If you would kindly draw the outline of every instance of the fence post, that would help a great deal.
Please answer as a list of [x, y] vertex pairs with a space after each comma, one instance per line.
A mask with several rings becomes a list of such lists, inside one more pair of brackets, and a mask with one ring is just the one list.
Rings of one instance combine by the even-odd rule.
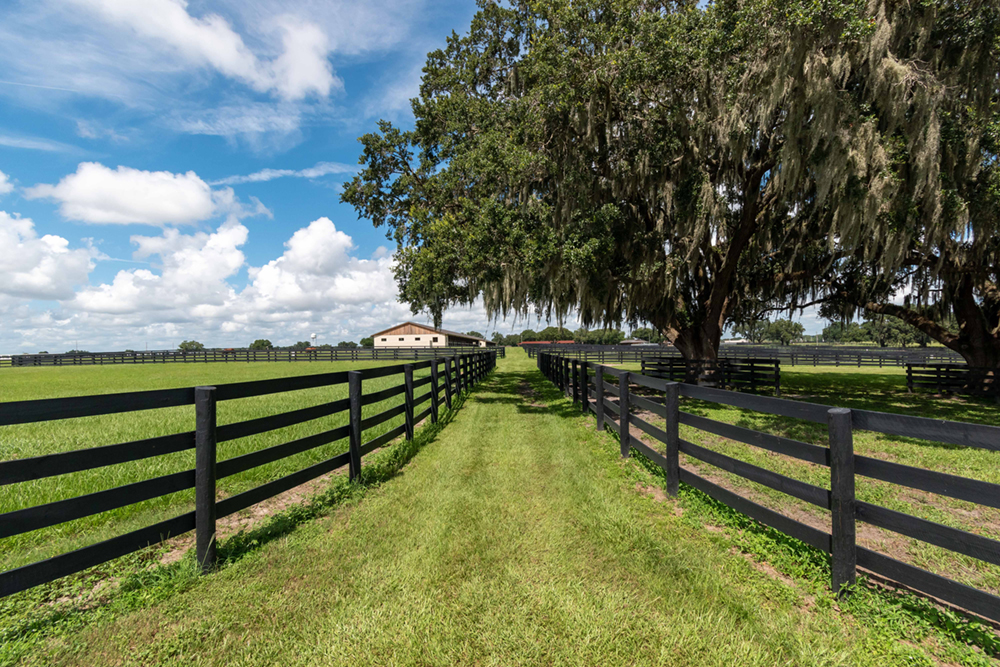
[[832, 558], [832, 589], [838, 595], [845, 593], [844, 588], [856, 584], [856, 541], [854, 456], [851, 409], [833, 408], [828, 411], [828, 423], [831, 469]]
[[595, 389], [596, 427], [598, 432], [602, 432], [605, 426], [604, 407], [604, 392], [603, 365], [597, 365], [595, 369]]
[[589, 363], [585, 361], [580, 365], [581, 404], [581, 410], [582, 414], [587, 415], [589, 412], [590, 399], [588, 386], [589, 376], [588, 371]]
[[665, 388], [666, 438], [666, 490], [668, 495], [676, 497], [679, 489], [679, 397], [680, 383], [667, 383]]
[[445, 401], [447, 409], [451, 411], [452, 405], [452, 395], [453, 389], [452, 378], [453, 374], [452, 369], [452, 358], [447, 356], [444, 359], [445, 383]]
[[361, 470], [361, 455], [360, 451], [362, 432], [361, 426], [362, 414], [362, 375], [360, 371], [348, 371], [349, 397], [349, 479], [353, 481], [359, 478]]
[[620, 446], [621, 454], [622, 458], [628, 458], [630, 454], [629, 404], [629, 372], [624, 372], [620, 374], [619, 383], [620, 397], [619, 404], [619, 424]]
[[433, 358], [431, 366], [431, 424], [437, 424], [439, 417], [439, 377], [438, 360]]
[[577, 359], [573, 359], [570, 363], [570, 396], [573, 403], [577, 402], [579, 393], [579, 363]]
[[217, 563], [216, 542], [216, 472], [217, 446], [216, 427], [217, 421], [216, 388], [203, 386], [195, 388], [196, 427], [195, 431], [196, 453], [195, 481], [196, 493], [196, 558], [203, 573], [214, 569]]
[[404, 378], [405, 390], [404, 395], [405, 407], [404, 411], [405, 425], [405, 439], [409, 441], [413, 439], [414, 433], [414, 401], [413, 378], [413, 365], [409, 364], [404, 365]]

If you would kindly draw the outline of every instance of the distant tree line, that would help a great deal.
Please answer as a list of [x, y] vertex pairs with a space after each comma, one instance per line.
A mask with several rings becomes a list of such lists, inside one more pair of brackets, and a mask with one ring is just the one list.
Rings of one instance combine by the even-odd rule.
[[756, 320], [750, 323], [734, 326], [734, 332], [749, 342], [756, 344], [767, 342], [776, 342], [782, 345], [790, 345], [803, 337], [805, 331], [803, 324], [787, 319], [778, 319], [773, 321], [761, 320]]
[[[299, 351], [310, 349], [324, 349], [343, 348], [352, 349], [360, 347], [373, 347], [374, 341], [372, 337], [361, 338], [360, 346], [357, 342], [351, 341], [340, 341], [335, 346], [327, 343], [315, 345], [308, 341], [299, 341], [283, 348], [278, 348], [268, 339], [257, 339], [248, 345], [248, 349], [255, 350], [288, 349]], [[178, 345], [178, 350], [183, 351], [198, 351], [206, 349], [204, 345], [197, 341], [191, 340], [189, 341], [184, 341]]]

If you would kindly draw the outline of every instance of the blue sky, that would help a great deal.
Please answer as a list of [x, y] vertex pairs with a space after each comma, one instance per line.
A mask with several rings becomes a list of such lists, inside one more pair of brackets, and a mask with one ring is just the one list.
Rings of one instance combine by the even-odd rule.
[[[275, 0], [35, 0], [3, 3], [0, 30], [0, 353], [64, 349], [167, 348], [192, 337], [211, 345], [245, 345], [258, 336], [289, 344], [316, 331], [322, 340], [357, 339], [409, 315], [408, 308], [396, 302], [391, 272], [391, 246], [382, 233], [338, 201], [340, 188], [353, 174], [359, 151], [357, 136], [373, 129], [379, 117], [410, 125], [409, 98], [415, 95], [426, 52], [442, 46], [451, 30], [464, 31], [475, 10], [475, 2]], [[451, 313], [445, 324], [463, 329], [488, 325], [481, 308]]]
[[[321, 341], [355, 340], [411, 315], [397, 300], [391, 273], [391, 247], [384, 234], [338, 201], [340, 188], [353, 174], [359, 152], [358, 136], [373, 130], [379, 117], [410, 127], [409, 99], [416, 94], [426, 53], [443, 45], [451, 31], [465, 32], [476, 9], [474, 0], [189, 0], [7, 0], [0, 11], [0, 314], [0, 353], [70, 349], [172, 348], [190, 337], [215, 346], [240, 346], [262, 336], [284, 345], [317, 333]], [[482, 308], [449, 311], [443, 325], [460, 330], [491, 328]], [[545, 325], [522, 321], [496, 324], [504, 332]]]

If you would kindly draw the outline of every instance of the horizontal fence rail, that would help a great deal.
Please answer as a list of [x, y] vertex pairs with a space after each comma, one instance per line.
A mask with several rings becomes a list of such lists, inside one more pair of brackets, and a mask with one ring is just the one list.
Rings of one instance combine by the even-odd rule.
[[[352, 481], [360, 475], [362, 457], [400, 436], [413, 439], [415, 425], [429, 417], [432, 424], [438, 421], [444, 393], [444, 407], [450, 410], [455, 399], [487, 376], [496, 367], [497, 350], [491, 349], [396, 366], [201, 387], [70, 398], [0, 403], [0, 426], [42, 422], [179, 406], [195, 406], [195, 430], [107, 446], [0, 462], [0, 486], [40, 479], [195, 449], [195, 468], [95, 493], [0, 514], [0, 539], [71, 521], [188, 489], [195, 488], [195, 510], [89, 546], [0, 573], [0, 598], [83, 570], [194, 530], [198, 563], [205, 571], [215, 567], [216, 521], [346, 465]], [[221, 401], [347, 384], [349, 397], [315, 406], [221, 426], [216, 425], [217, 404]], [[217, 501], [216, 480], [347, 438], [347, 451], [276, 480]], [[348, 413], [348, 424], [320, 433], [220, 461], [217, 456], [217, 444], [344, 412]], [[363, 419], [361, 407], [403, 394], [404, 403]], [[399, 415], [405, 415], [405, 423], [365, 442], [364, 431]], [[364, 395], [364, 380], [399, 375], [399, 384]], [[414, 381], [413, 372], [429, 368], [430, 376]], [[427, 408], [415, 414], [416, 409], [429, 402]]]
[[[858, 567], [991, 620], [1000, 622], [1000, 597], [941, 576], [856, 544], [856, 526], [859, 521], [1000, 566], [1000, 541], [857, 500], [854, 481], [860, 476], [992, 507], [1000, 506], [999, 485], [854, 454], [853, 433], [862, 430], [1000, 452], [1000, 427], [827, 406], [685, 384], [623, 370], [561, 354], [542, 351], [536, 356], [539, 370], [578, 404], [583, 414], [595, 414], [599, 430], [606, 426], [618, 433], [623, 458], [638, 450], [665, 471], [667, 494], [676, 495], [681, 481], [731, 508], [831, 556], [831, 587], [840, 594], [854, 584]], [[825, 532], [773, 511], [680, 466], [679, 453], [830, 511], [830, 532]], [[829, 468], [830, 488], [822, 488], [761, 468], [679, 438], [679, 424]], [[682, 397], [827, 425], [828, 447], [814, 445], [718, 421], [679, 410]], [[660, 429], [632, 412], [636, 407], [665, 419], [665, 429]], [[665, 446], [658, 451], [633, 435], [633, 426]]]
[[770, 389], [776, 396], [780, 396], [780, 361], [775, 359], [746, 358], [742, 359], [722, 359], [711, 362], [696, 362], [677, 357], [644, 357], [641, 361], [641, 373], [646, 376], [681, 382], [696, 378], [701, 385], [723, 388], [746, 389], [752, 392], [764, 389]]
[[[756, 358], [777, 360], [786, 365], [865, 367], [903, 367], [907, 364], [925, 364], [938, 362], [964, 364], [964, 358], [947, 348], [851, 348], [819, 346], [788, 346], [774, 347], [724, 344], [719, 347], [718, 359], [736, 360]], [[644, 359], [668, 357], [682, 358], [679, 351], [671, 345], [610, 346], [566, 344], [530, 344], [524, 346], [531, 359], [544, 352], [602, 363], [640, 362]]]
[[132, 351], [54, 354], [0, 355], [0, 367], [16, 367], [182, 363], [301, 362], [424, 359], [472, 354], [486, 350], [495, 351], [500, 358], [505, 358], [505, 347], [444, 346], [440, 347], [372, 348], [321, 348], [301, 350], [285, 349], [254, 350], [250, 349], [215, 349], [192, 351], [169, 350], [165, 351]]
[[1000, 397], [1000, 373], [995, 369], [971, 367], [957, 364], [907, 364], [907, 390], [912, 393], [917, 390], [931, 390], [940, 394], [949, 393]]

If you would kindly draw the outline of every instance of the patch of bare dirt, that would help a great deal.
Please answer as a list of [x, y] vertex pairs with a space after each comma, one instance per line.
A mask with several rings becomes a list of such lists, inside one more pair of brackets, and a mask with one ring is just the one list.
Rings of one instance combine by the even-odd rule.
[[539, 402], [540, 397], [539, 393], [535, 390], [527, 380], [521, 380], [517, 389], [517, 393], [527, 400], [531, 407], [546, 407], [544, 403]]
[[648, 486], [640, 483], [636, 483], [636, 490], [643, 494], [660, 502], [664, 502], [668, 498], [664, 490], [658, 487]]

